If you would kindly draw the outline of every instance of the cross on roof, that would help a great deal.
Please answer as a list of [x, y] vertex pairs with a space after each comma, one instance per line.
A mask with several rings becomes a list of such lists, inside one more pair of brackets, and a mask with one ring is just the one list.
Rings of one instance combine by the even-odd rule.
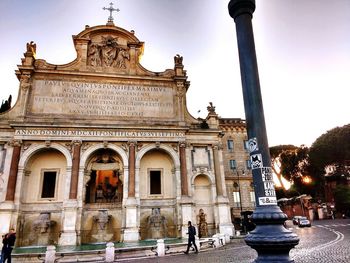
[[113, 19], [114, 21], [112, 14], [113, 11], [119, 12], [120, 11], [117, 7], [117, 9], [113, 8], [113, 4], [111, 1], [110, 6], [111, 7], [105, 8], [107, 7], [103, 7], [103, 10], [108, 10], [110, 12], [110, 16], [108, 18], [108, 24], [113, 24]]

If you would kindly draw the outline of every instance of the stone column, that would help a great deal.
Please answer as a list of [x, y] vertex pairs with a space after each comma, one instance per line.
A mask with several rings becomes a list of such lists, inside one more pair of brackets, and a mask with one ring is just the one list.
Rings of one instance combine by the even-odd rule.
[[128, 172], [129, 176], [128, 181], [128, 197], [125, 201], [125, 225], [124, 236], [123, 238], [125, 242], [132, 241], [139, 241], [139, 224], [138, 209], [138, 205], [137, 201], [135, 197], [135, 162], [136, 142], [131, 141], [129, 144], [129, 165], [128, 163], [129, 170]]
[[67, 168], [67, 175], [71, 175], [70, 181], [70, 185], [66, 184], [69, 189], [69, 197], [65, 196], [65, 199], [63, 203], [62, 212], [61, 216], [62, 220], [61, 232], [58, 244], [62, 246], [71, 245], [76, 245], [80, 242], [78, 239], [77, 232], [80, 229], [77, 225], [79, 224], [78, 219], [80, 215], [81, 211], [78, 204], [78, 189], [79, 173], [80, 161], [81, 141], [72, 141], [71, 145], [72, 147], [72, 166]]
[[186, 152], [186, 142], [180, 142], [179, 145], [179, 152], [180, 166], [181, 188], [181, 215], [178, 216], [183, 219], [182, 220], [181, 231], [181, 236], [184, 238], [188, 238], [187, 231], [188, 233], [188, 221], [193, 221], [192, 217], [193, 213], [193, 201], [191, 197], [189, 196], [188, 179], [187, 173]]
[[223, 194], [222, 182], [222, 178], [220, 166], [219, 151], [219, 147], [218, 145], [214, 145], [213, 148], [213, 158], [214, 162], [215, 178], [217, 194], [218, 196], [222, 196]]
[[72, 144], [73, 145], [72, 148], [73, 153], [72, 166], [71, 179], [70, 188], [69, 199], [76, 199], [77, 197], [77, 191], [79, 174], [80, 154], [81, 145], [81, 141], [73, 141]]
[[213, 159], [214, 163], [215, 179], [217, 195], [216, 202], [215, 206], [217, 210], [219, 227], [220, 234], [231, 236], [235, 235], [234, 234], [234, 227], [231, 221], [229, 201], [223, 188], [223, 181], [222, 166], [222, 162], [221, 145], [213, 145], [212, 150], [213, 148]]
[[14, 201], [15, 193], [17, 178], [19, 160], [20, 158], [21, 142], [16, 140], [14, 140], [9, 144], [14, 147], [13, 148], [11, 163], [10, 168], [9, 176], [8, 180], [6, 196], [5, 200], [8, 201]]
[[179, 145], [180, 163], [181, 181], [181, 192], [182, 196], [188, 196], [188, 187], [187, 174], [186, 155], [186, 144], [185, 142], [181, 142]]
[[128, 197], [135, 197], [135, 147], [136, 143], [134, 142], [130, 142], [129, 145], [129, 171], [128, 190]]

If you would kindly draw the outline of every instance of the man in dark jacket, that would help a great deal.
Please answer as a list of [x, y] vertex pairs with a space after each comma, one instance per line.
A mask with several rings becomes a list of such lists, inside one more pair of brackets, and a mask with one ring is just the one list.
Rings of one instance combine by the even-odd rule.
[[7, 263], [11, 263], [11, 256], [12, 250], [14, 246], [16, 238], [16, 234], [14, 229], [12, 228], [11, 228], [9, 233], [3, 236], [3, 246], [1, 256], [1, 263], [4, 263], [7, 259]]
[[195, 253], [198, 253], [198, 249], [195, 242], [196, 229], [193, 225], [192, 227], [191, 221], [188, 221], [188, 232], [187, 234], [189, 235], [187, 249], [184, 253], [187, 254], [189, 253], [189, 250], [192, 244], [193, 244], [193, 245], [195, 249]]

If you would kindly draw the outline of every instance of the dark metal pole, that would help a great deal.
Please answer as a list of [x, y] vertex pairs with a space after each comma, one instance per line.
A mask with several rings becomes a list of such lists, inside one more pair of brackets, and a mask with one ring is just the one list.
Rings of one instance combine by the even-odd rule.
[[299, 243], [299, 237], [284, 227], [283, 224], [288, 218], [277, 205], [276, 195], [272, 179], [272, 170], [266, 131], [262, 100], [259, 79], [252, 24], [252, 15], [255, 10], [255, 0], [230, 0], [228, 7], [230, 16], [234, 19], [236, 26], [236, 30], [238, 46], [243, 94], [248, 136], [248, 146], [250, 153], [255, 194], [257, 207], [252, 216], [252, 220], [256, 224], [256, 228], [245, 239], [246, 243], [258, 252], [258, 256], [255, 262], [293, 262], [289, 257], [289, 251]]

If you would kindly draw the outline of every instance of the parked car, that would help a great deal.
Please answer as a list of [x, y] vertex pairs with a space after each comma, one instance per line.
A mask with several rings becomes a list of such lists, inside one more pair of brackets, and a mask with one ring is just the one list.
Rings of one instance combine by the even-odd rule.
[[294, 225], [298, 225], [299, 223], [299, 219], [303, 217], [301, 216], [294, 216], [292, 220], [293, 224]]
[[299, 227], [311, 227], [311, 222], [305, 217], [300, 217], [298, 221], [299, 221], [298, 224]]

